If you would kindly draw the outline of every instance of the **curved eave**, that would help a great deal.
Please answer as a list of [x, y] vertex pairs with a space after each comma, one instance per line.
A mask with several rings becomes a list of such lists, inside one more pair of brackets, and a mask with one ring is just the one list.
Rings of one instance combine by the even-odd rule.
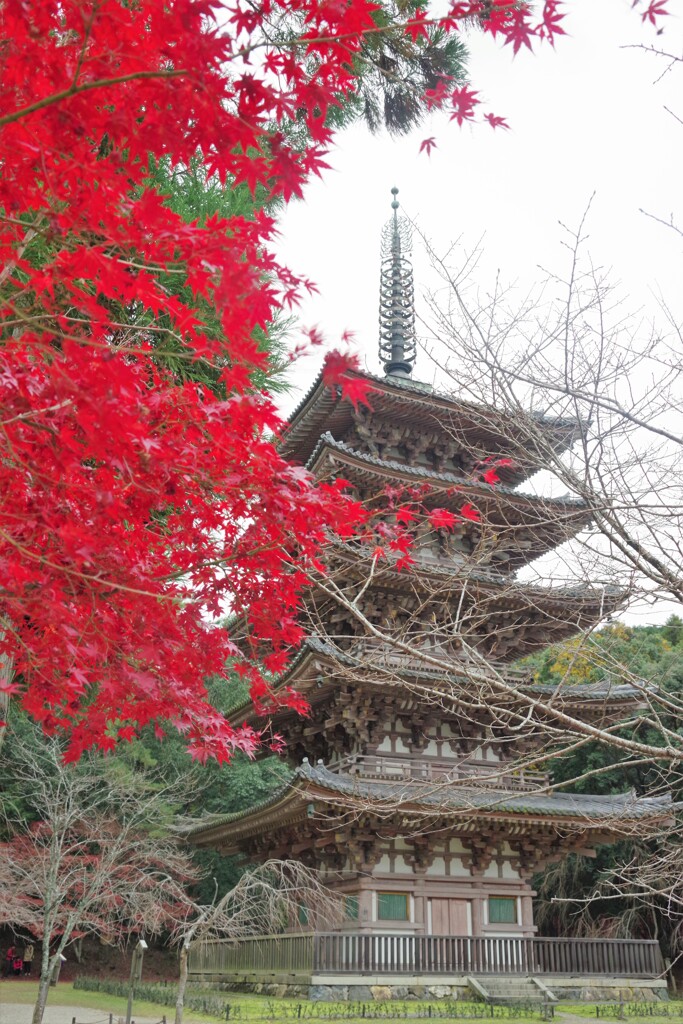
[[185, 838], [193, 845], [199, 848], [219, 848], [225, 855], [239, 852], [239, 841], [243, 838], [276, 827], [283, 827], [303, 821], [309, 816], [309, 798], [302, 788], [302, 781], [296, 777], [292, 782], [288, 782], [271, 797], [255, 807], [248, 810], [216, 817], [188, 832]]
[[[356, 657], [316, 638], [310, 637], [274, 685], [274, 690], [293, 688], [309, 701], [315, 713], [338, 688], [340, 673], [347, 669], [355, 670], [362, 669], [366, 688], [395, 693], [398, 680], [415, 680], [454, 685], [468, 680], [467, 667], [463, 666], [459, 675], [455, 661], [445, 662], [442, 671], [415, 658], [411, 663], [403, 653], [395, 660], [371, 647], [362, 657]], [[510, 685], [525, 693], [549, 697], [554, 705], [570, 712], [595, 716], [604, 713], [617, 720], [621, 712], [631, 714], [645, 704], [647, 693], [657, 693], [657, 687], [644, 683], [637, 685], [606, 682], [560, 686], [534, 683], [527, 677], [510, 674]], [[278, 730], [287, 722], [309, 721], [289, 707], [275, 708], [264, 715], [256, 713], [251, 702], [245, 702], [227, 714], [234, 727], [246, 723], [254, 726], [268, 720]], [[508, 700], [513, 704], [517, 699], [511, 694]], [[505, 673], [505, 665], [499, 668]]]
[[[559, 615], [583, 611], [590, 616], [598, 615], [594, 622], [615, 611], [626, 595], [624, 590], [608, 585], [592, 588], [585, 586], [543, 586], [526, 584], [471, 568], [467, 565], [449, 567], [436, 564], [416, 563], [407, 571], [397, 570], [390, 562], [375, 569], [371, 588], [404, 593], [411, 583], [425, 594], [433, 587], [437, 600], [448, 601], [452, 593], [459, 601], [465, 586], [478, 602], [487, 601], [483, 608], [486, 614], [490, 612], [492, 603], [504, 603], [512, 611], [530, 607], [550, 613], [555, 609]], [[363, 583], [367, 580], [369, 558], [345, 542], [331, 544], [338, 567], [345, 566], [350, 573], [355, 572]], [[567, 624], [577, 630], [580, 626], [573, 620]]]
[[[399, 384], [369, 374], [349, 372], [349, 376], [365, 379], [374, 390], [369, 396], [373, 410], [406, 422], [413, 420], [437, 425], [443, 428], [444, 419], [450, 417], [471, 443], [485, 455], [497, 454], [526, 455], [528, 445], [514, 418], [491, 408], [457, 400], [421, 387], [415, 382]], [[321, 434], [328, 429], [335, 436], [350, 428], [353, 421], [353, 409], [350, 403], [342, 399], [341, 390], [324, 385], [321, 373], [290, 417], [280, 443], [280, 449], [287, 458], [304, 463], [308, 460]], [[538, 416], [535, 421], [544, 429], [556, 452], [566, 450], [582, 432], [583, 425], [581, 421]], [[503, 468], [500, 473], [502, 479], [509, 484], [519, 483], [541, 467], [537, 460], [519, 469]]]
[[396, 784], [361, 781], [358, 776], [354, 777], [333, 773], [323, 766], [304, 764], [297, 771], [297, 776], [308, 781], [307, 793], [311, 799], [333, 805], [376, 807], [380, 813], [395, 810], [413, 815], [461, 813], [474, 817], [492, 819], [519, 819], [520, 815], [530, 820], [565, 822], [569, 824], [591, 825], [598, 829], [617, 823], [627, 825], [645, 820], [670, 820], [674, 808], [670, 793], [662, 797], [637, 797], [632, 793], [603, 796], [563, 793], [542, 794], [531, 792], [518, 794], [500, 790], [494, 793], [454, 786], [449, 793], [446, 786], [436, 786], [431, 794], [428, 787], [412, 788], [404, 782]]
[[519, 491], [503, 484], [493, 485], [477, 482], [448, 471], [438, 472], [422, 466], [411, 466], [395, 460], [386, 460], [358, 451], [344, 442], [335, 440], [330, 431], [325, 431], [320, 437], [306, 465], [310, 472], [317, 474], [327, 460], [376, 475], [381, 478], [403, 476], [407, 485], [424, 484], [443, 494], [445, 490], [457, 488], [459, 493], [478, 498], [494, 507], [510, 507], [535, 512], [539, 521], [544, 521], [548, 513], [559, 515], [583, 516], [587, 521], [590, 517], [590, 511], [582, 499], [574, 497], [552, 498]]
[[423, 786], [421, 793], [404, 784], [375, 783], [333, 773], [324, 767], [304, 764], [296, 772], [295, 778], [269, 800], [253, 809], [220, 817], [187, 833], [187, 840], [197, 847], [215, 848], [226, 854], [238, 853], [245, 840], [267, 835], [276, 841], [277, 831], [315, 819], [316, 815], [328, 816], [358, 808], [375, 813], [387, 824], [392, 816], [402, 820], [428, 817], [435, 821], [437, 829], [452, 828], [456, 830], [466, 821], [500, 821], [527, 827], [549, 824], [596, 833], [627, 834], [640, 822], [670, 821], [675, 807], [669, 796], [654, 798], [637, 798], [632, 793], [613, 796], [595, 796], [561, 793], [553, 794], [494, 792], [456, 787], [449, 793], [442, 785], [430, 794]]
[[[308, 637], [304, 642], [301, 648], [294, 656], [287, 669], [277, 678], [272, 687], [274, 692], [288, 688], [292, 688], [304, 695], [316, 682], [322, 671], [333, 672], [336, 664], [343, 662], [350, 666], [355, 664], [354, 659], [345, 656], [336, 648], [317, 639]], [[266, 710], [265, 715], [257, 714], [251, 701], [246, 701], [228, 710], [226, 716], [232, 725], [236, 726], [246, 723], [263, 722], [265, 717], [272, 721], [291, 711], [294, 717], [301, 718], [300, 714], [287, 707]]]
[[487, 528], [496, 535], [496, 542], [488, 556], [498, 561], [495, 552], [506, 553], [505, 560], [513, 571], [518, 569], [572, 538], [592, 520], [591, 512], [579, 498], [547, 498], [515, 491], [503, 485], [494, 486], [475, 482], [448, 472], [436, 473], [424, 467], [410, 466], [360, 453], [326, 433], [321, 438], [306, 467], [320, 478], [327, 476], [347, 478], [356, 485], [371, 485], [382, 491], [388, 484], [404, 483], [407, 487], [424, 486], [430, 488], [423, 501], [426, 507], [439, 505], [457, 515], [464, 501], [472, 503], [482, 517], [481, 524], [466, 523], [467, 529], [477, 532]]

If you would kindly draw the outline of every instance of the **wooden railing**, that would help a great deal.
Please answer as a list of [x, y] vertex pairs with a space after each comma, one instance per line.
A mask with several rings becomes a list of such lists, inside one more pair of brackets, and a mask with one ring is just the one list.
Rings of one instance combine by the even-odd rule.
[[316, 935], [314, 972], [406, 973], [509, 974], [555, 974], [641, 976], [656, 976], [664, 969], [658, 942], [646, 940], [575, 939], [389, 935], [366, 933], [331, 933]]
[[643, 977], [658, 977], [665, 968], [658, 944], [655, 940], [637, 940], [431, 936], [346, 932], [270, 936], [209, 942], [195, 945], [190, 952], [190, 971], [192, 975], [262, 975], [282, 974], [304, 976], [315, 974], [506, 974], [591, 975]]
[[349, 774], [380, 781], [436, 782], [441, 784], [447, 781], [460, 782], [502, 790], [529, 791], [540, 789], [548, 783], [547, 773], [529, 769], [513, 770], [503, 762], [474, 762], [470, 759], [444, 761], [415, 757], [402, 758], [389, 755], [350, 755], [328, 766], [332, 772], [342, 771]]
[[312, 933], [302, 934], [285, 934], [276, 936], [248, 937], [234, 941], [226, 940], [197, 943], [190, 948], [189, 968], [190, 974], [230, 975], [235, 974], [271, 974], [276, 973], [310, 975], [314, 959], [314, 941], [318, 938]]

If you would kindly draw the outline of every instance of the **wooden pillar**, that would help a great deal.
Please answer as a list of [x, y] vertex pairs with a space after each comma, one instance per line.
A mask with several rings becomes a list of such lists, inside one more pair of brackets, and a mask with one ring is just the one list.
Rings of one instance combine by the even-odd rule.
[[525, 935], [532, 936], [537, 930], [534, 925], [533, 914], [533, 906], [532, 895], [521, 895], [521, 924]]
[[358, 896], [359, 911], [358, 916], [358, 927], [361, 931], [373, 927], [373, 911], [374, 889], [370, 888], [366, 888], [361, 880]]
[[415, 880], [413, 893], [414, 901], [414, 923], [418, 926], [416, 930], [416, 934], [426, 934], [428, 917], [427, 912], [426, 883], [425, 870], [417, 868], [415, 871]]
[[485, 920], [483, 903], [486, 898], [486, 894], [481, 891], [476, 890], [472, 892], [472, 935], [476, 937], [484, 935], [484, 920]]

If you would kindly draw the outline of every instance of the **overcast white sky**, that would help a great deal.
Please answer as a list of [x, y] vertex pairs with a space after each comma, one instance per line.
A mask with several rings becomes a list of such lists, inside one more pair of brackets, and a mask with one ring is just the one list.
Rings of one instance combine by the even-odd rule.
[[[484, 99], [483, 107], [507, 118], [511, 131], [492, 130], [487, 124], [461, 128], [437, 114], [407, 138], [373, 137], [360, 125], [340, 135], [324, 179], [309, 186], [304, 202], [293, 204], [283, 219], [280, 253], [291, 267], [316, 281], [320, 294], [301, 307], [302, 324], [320, 326], [332, 346], [346, 329], [355, 331], [358, 349], [371, 371], [377, 372], [377, 318], [380, 229], [390, 212], [390, 187], [397, 185], [404, 210], [440, 248], [459, 238], [470, 249], [485, 236], [486, 261], [478, 270], [483, 286], [498, 267], [504, 278], [529, 285], [540, 276], [537, 265], [557, 267], [561, 260], [559, 221], [576, 225], [592, 193], [596, 192], [589, 223], [591, 257], [597, 262], [612, 267], [637, 306], [653, 311], [653, 293], [661, 291], [672, 305], [682, 307], [683, 238], [642, 215], [641, 207], [665, 218], [677, 211], [683, 223], [683, 128], [664, 107], [683, 117], [683, 65], [654, 84], [666, 64], [628, 44], [656, 44], [683, 56], [683, 0], [670, 0], [671, 16], [661, 37], [644, 27], [630, 0], [567, 0], [567, 33], [554, 51], [547, 46], [516, 56], [486, 35], [471, 32], [466, 41], [471, 53], [469, 77]], [[414, 252], [418, 295], [433, 283], [423, 253]], [[307, 387], [322, 358], [322, 354], [297, 366], [294, 382]], [[419, 153], [420, 140], [435, 135], [439, 147], [429, 156]], [[432, 371], [422, 360], [423, 377], [430, 380]]]
[[[346, 329], [355, 332], [358, 350], [369, 371], [378, 373], [377, 336], [380, 228], [390, 214], [390, 189], [395, 183], [405, 212], [441, 251], [454, 241], [471, 250], [484, 235], [485, 256], [476, 273], [484, 288], [498, 268], [506, 281], [518, 281], [525, 291], [543, 276], [538, 266], [554, 269], [562, 267], [561, 222], [575, 227], [595, 191], [589, 222], [590, 252], [596, 264], [612, 268], [634, 308], [646, 318], [656, 316], [658, 294], [683, 315], [683, 237], [645, 217], [641, 208], [666, 219], [673, 213], [683, 225], [683, 127], [665, 107], [683, 119], [683, 64], [655, 83], [667, 65], [631, 44], [656, 45], [683, 56], [683, 0], [670, 0], [671, 16], [661, 37], [644, 27], [630, 0], [567, 0], [566, 37], [552, 51], [548, 46], [513, 58], [511, 51], [477, 32], [468, 36], [471, 81], [481, 94], [484, 108], [507, 118], [511, 131], [492, 130], [487, 124], [461, 128], [437, 114], [407, 138], [372, 137], [362, 125], [340, 135], [324, 179], [309, 186], [304, 201], [292, 205], [283, 220], [279, 255], [295, 270], [317, 282], [320, 294], [306, 301], [299, 313], [303, 326], [319, 325], [332, 348]], [[292, 408], [319, 369], [322, 353], [299, 361], [292, 374], [296, 392], [284, 398], [285, 412]], [[437, 284], [418, 245], [413, 253], [419, 314], [421, 293]], [[643, 607], [628, 618], [641, 623], [662, 620], [672, 609]], [[418, 357], [415, 376], [440, 386], [427, 359]], [[435, 135], [438, 147], [430, 157], [418, 151], [421, 140]]]

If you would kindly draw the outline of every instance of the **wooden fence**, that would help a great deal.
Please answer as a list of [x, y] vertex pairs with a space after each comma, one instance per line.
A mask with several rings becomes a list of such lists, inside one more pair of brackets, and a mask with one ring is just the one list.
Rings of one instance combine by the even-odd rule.
[[228, 940], [214, 941], [196, 944], [190, 948], [189, 968], [190, 974], [229, 975], [234, 974], [277, 973], [311, 975], [314, 958], [314, 942], [317, 937], [313, 933], [245, 938], [232, 942]]
[[653, 940], [464, 937], [460, 936], [421, 936], [375, 933], [345, 932], [270, 936], [202, 943], [192, 947], [190, 955], [190, 973], [196, 976], [261, 975], [284, 974], [302, 976], [333, 974], [459, 974], [592, 975], [653, 978], [663, 973], [664, 966], [658, 943]]

